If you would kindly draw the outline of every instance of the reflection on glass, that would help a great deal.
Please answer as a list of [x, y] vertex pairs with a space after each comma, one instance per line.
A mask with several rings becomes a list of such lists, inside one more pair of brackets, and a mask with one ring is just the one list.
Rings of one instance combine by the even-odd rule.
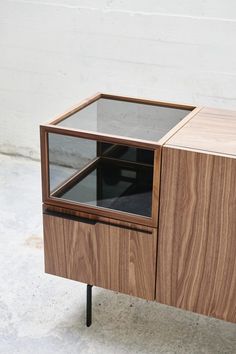
[[49, 164], [50, 186], [50, 190], [51, 192], [66, 180], [78, 171], [79, 171], [85, 166], [89, 164], [97, 155], [97, 145], [96, 141], [77, 138], [59, 134], [49, 133], [48, 135], [49, 157]]
[[145, 104], [133, 102], [116, 100], [112, 99], [101, 98], [75, 113], [58, 123], [58, 125], [63, 127], [89, 131], [137, 139], [141, 139], [151, 141], [157, 141], [160, 139], [189, 113], [191, 109], [182, 109], [171, 107], [167, 107], [149, 104]]
[[146, 150], [127, 146], [104, 143], [91, 140], [49, 133], [49, 160], [50, 186], [51, 196], [69, 201], [131, 213], [151, 217], [152, 199], [153, 171], [153, 164], [154, 152], [150, 150]]

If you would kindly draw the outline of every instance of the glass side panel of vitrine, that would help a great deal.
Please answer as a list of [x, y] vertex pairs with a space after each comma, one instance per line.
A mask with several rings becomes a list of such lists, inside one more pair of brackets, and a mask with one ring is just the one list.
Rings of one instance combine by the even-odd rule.
[[59, 126], [69, 128], [88, 131], [96, 133], [114, 135], [128, 138], [145, 140], [150, 141], [158, 141], [190, 112], [192, 109], [185, 109], [147, 104], [104, 98], [100, 98], [79, 111], [66, 118], [58, 123]]
[[50, 196], [63, 200], [75, 203], [80, 203], [95, 207], [104, 208], [120, 211], [147, 217], [151, 217], [152, 213], [153, 168], [154, 151], [121, 145], [117, 145], [100, 142], [93, 140], [61, 135], [60, 134], [48, 133], [49, 157]]

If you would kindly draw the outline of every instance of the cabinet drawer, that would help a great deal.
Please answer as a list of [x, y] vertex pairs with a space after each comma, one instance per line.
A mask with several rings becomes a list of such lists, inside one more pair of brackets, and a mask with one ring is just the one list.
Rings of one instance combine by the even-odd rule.
[[156, 228], [151, 232], [147, 232], [125, 227], [112, 225], [104, 223], [78, 219], [52, 215], [48, 214], [44, 214], [43, 221], [44, 219], [45, 267], [46, 272], [78, 281], [148, 299], [153, 300], [155, 295], [156, 252], [156, 245], [157, 241]]

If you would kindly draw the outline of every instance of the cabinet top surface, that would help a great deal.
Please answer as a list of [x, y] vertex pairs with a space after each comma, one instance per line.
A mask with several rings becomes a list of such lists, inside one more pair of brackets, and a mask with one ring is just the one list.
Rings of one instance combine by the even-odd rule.
[[57, 126], [68, 129], [87, 131], [92, 133], [105, 134], [116, 136], [141, 140], [158, 142], [162, 138], [175, 126], [195, 108], [193, 107], [181, 105], [170, 104], [134, 99], [123, 98], [118, 96], [105, 97], [104, 95], [97, 99], [91, 100], [87, 103], [63, 116], [51, 123]]
[[209, 152], [216, 154], [229, 155], [236, 158], [236, 111], [210, 108], [203, 108], [196, 114], [189, 121], [168, 140], [165, 146], [180, 147], [185, 149]]

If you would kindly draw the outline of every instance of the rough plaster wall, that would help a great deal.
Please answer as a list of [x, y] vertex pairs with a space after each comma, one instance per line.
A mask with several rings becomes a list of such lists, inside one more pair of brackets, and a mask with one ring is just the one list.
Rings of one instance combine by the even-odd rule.
[[39, 146], [38, 125], [60, 113], [83, 98], [95, 92], [100, 91], [194, 104], [199, 104], [236, 109], [236, 0], [185, 0], [181, 1], [159, 0], [144, 1], [140, 0], [95, 0], [0, 0], [0, 151], [8, 153], [17, 153], [36, 158], [39, 156]]

